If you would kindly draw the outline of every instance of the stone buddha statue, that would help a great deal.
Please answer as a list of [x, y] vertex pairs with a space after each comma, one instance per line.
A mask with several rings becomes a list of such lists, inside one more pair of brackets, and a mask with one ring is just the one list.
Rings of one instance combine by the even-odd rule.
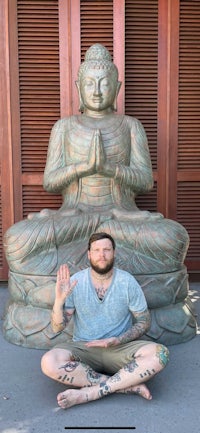
[[137, 195], [150, 191], [153, 187], [153, 177], [146, 133], [140, 121], [129, 116], [116, 114], [117, 97], [121, 84], [118, 80], [118, 70], [111, 60], [108, 50], [100, 44], [95, 44], [89, 48], [79, 69], [76, 83], [79, 95], [81, 114], [59, 119], [53, 127], [50, 138], [44, 177], [44, 189], [50, 192], [62, 194], [63, 202], [61, 208], [56, 211], [45, 209], [15, 224], [8, 229], [4, 237], [4, 247], [10, 271], [9, 278], [10, 304], [6, 312], [4, 324], [4, 335], [9, 341], [29, 347], [47, 348], [66, 338], [65, 331], [55, 336], [50, 327], [50, 313], [54, 298], [54, 289], [57, 270], [62, 263], [68, 263], [71, 274], [88, 266], [87, 257], [87, 244], [89, 236], [96, 231], [111, 233], [116, 242], [116, 265], [132, 273], [142, 286], [152, 313], [152, 326], [146, 338], [169, 344], [185, 341], [195, 335], [196, 325], [188, 295], [188, 284], [187, 273], [184, 262], [189, 243], [189, 237], [184, 227], [177, 222], [165, 218], [159, 213], [139, 210], [135, 202]]

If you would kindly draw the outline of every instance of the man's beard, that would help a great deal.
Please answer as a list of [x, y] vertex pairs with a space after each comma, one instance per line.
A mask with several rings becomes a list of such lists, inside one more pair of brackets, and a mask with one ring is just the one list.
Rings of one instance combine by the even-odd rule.
[[112, 259], [106, 264], [104, 268], [99, 267], [97, 263], [97, 265], [95, 264], [90, 260], [90, 265], [93, 270], [97, 273], [103, 275], [105, 275], [107, 273], [113, 268], [114, 264], [114, 258]]

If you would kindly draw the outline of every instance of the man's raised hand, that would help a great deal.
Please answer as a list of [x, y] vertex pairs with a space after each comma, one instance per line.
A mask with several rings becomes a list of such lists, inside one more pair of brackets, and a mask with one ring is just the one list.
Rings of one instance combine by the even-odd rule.
[[71, 294], [74, 288], [77, 283], [77, 281], [70, 282], [70, 274], [68, 266], [66, 264], [62, 264], [64, 265], [61, 265], [57, 273], [57, 278], [55, 292], [55, 296], [56, 300], [63, 304], [68, 296]]

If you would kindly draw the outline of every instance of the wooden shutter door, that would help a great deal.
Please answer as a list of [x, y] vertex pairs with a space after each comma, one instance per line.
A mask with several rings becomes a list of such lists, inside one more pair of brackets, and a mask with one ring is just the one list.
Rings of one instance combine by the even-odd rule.
[[[152, 164], [156, 180], [157, 158], [157, 97], [158, 75], [158, 1], [141, 0], [140, 2], [134, 2], [130, 0], [126, 0], [125, 5], [125, 108], [126, 114], [136, 117], [140, 120], [145, 128], [148, 138]], [[137, 204], [140, 209], [146, 209], [153, 211], [157, 211], [157, 188], [155, 183], [153, 191], [148, 194], [137, 197]]]
[[113, 52], [113, 0], [96, 1], [82, 0], [80, 2], [80, 16], [81, 38], [81, 59], [83, 62], [85, 52], [90, 46], [96, 43], [100, 43], [106, 46], [112, 56]]
[[178, 124], [178, 171], [177, 175], [178, 179], [177, 198], [177, 219], [184, 224], [188, 231], [190, 236], [190, 245], [187, 257], [187, 263], [190, 270], [200, 271], [200, 1], [180, 0], [180, 7], [179, 54], [179, 101]]
[[60, 89], [59, 66], [59, 27], [58, 0], [17, 0], [18, 41], [19, 63], [19, 89], [20, 111], [21, 149], [21, 174], [22, 196], [22, 217], [25, 218], [29, 212], [37, 212], [44, 208], [57, 208], [61, 202], [60, 196], [48, 194], [43, 189], [42, 184], [43, 174], [45, 166], [48, 143], [51, 129], [56, 120], [60, 118]]

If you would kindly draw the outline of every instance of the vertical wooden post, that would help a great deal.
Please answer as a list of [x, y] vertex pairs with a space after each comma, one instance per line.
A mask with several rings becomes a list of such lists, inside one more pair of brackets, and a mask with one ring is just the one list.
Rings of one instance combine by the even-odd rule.
[[176, 183], [177, 161], [177, 147], [178, 125], [178, 67], [179, 25], [179, 0], [159, 0], [159, 14], [158, 19], [159, 23], [158, 36], [158, 189], [158, 197], [159, 211], [163, 213], [165, 217], [176, 218]]
[[[12, 148], [11, 119], [11, 100], [10, 77], [9, 45], [9, 16], [8, 12], [9, 8], [8, 4], [8, 0], [2, 0], [0, 3], [0, 22], [1, 28], [0, 49], [1, 55], [0, 78], [0, 119], [1, 123], [0, 128], [0, 153], [1, 175], [1, 202], [2, 207], [1, 218], [1, 231], [4, 233], [7, 228], [14, 222], [14, 206], [13, 183], [13, 171]], [[1, 279], [7, 279], [7, 270], [6, 261], [3, 252], [3, 247], [1, 244], [1, 263], [2, 269], [0, 269], [1, 275]]]
[[61, 118], [72, 114], [78, 113], [78, 97], [75, 82], [77, 78], [77, 73], [80, 62], [80, 0], [59, 0], [59, 17], [60, 49], [60, 83], [61, 105]]
[[119, 74], [119, 79], [122, 83], [120, 91], [118, 98], [118, 102], [117, 106], [119, 114], [123, 114], [125, 110], [125, 0], [113, 0], [113, 58], [114, 62], [118, 68]]

